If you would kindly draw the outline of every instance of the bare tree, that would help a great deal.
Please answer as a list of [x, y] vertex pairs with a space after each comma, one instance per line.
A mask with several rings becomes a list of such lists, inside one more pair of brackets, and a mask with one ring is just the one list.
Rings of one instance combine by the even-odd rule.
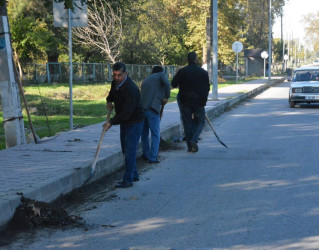
[[82, 44], [96, 48], [108, 57], [112, 63], [115, 63], [120, 54], [119, 45], [122, 40], [122, 20], [121, 22], [122, 15], [120, 10], [118, 8], [115, 12], [111, 5], [104, 0], [93, 0], [88, 8], [88, 26], [74, 29], [73, 34], [78, 38], [78, 42]]

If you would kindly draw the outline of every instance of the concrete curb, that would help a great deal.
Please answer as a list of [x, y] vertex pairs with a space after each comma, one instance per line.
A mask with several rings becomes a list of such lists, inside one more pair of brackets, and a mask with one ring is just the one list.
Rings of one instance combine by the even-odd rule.
[[[76, 170], [66, 171], [64, 176], [58, 176], [52, 181], [46, 183], [34, 190], [30, 191], [25, 190], [23, 194], [25, 197], [41, 201], [50, 202], [79, 188], [83, 185], [89, 175], [92, 166], [86, 163], [79, 166]], [[206, 113], [210, 119], [211, 118], [218, 116], [240, 102], [257, 94], [272, 86], [277, 84], [283, 81], [283, 79], [273, 80], [272, 81], [245, 93], [236, 96], [230, 99], [226, 99], [217, 103], [218, 104], [212, 107], [212, 102], [208, 102], [206, 109]], [[101, 157], [96, 166], [96, 173], [90, 182], [92, 182], [111, 174], [123, 168], [124, 166], [124, 158], [121, 152], [119, 151], [104, 158]], [[3, 201], [0, 202], [0, 231], [4, 229], [7, 224], [13, 216], [16, 208], [20, 203], [20, 196], [11, 196], [13, 197], [8, 197]], [[182, 135], [182, 127], [180, 123], [171, 124], [161, 131], [161, 137], [166, 140], [180, 138]], [[142, 155], [141, 145], [140, 147], [139, 145], [138, 156]]]

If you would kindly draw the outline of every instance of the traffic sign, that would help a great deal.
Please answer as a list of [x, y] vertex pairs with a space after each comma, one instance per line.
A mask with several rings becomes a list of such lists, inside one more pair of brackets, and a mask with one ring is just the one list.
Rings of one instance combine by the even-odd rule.
[[263, 51], [261, 54], [261, 57], [264, 59], [268, 58], [268, 55], [267, 51]]
[[240, 53], [243, 49], [243, 44], [239, 41], [237, 41], [233, 43], [232, 46], [232, 50], [237, 53]]
[[[71, 26], [74, 27], [86, 27], [88, 22], [87, 11], [87, 4], [85, 3], [82, 4], [80, 0], [75, 0], [73, 1], [74, 7], [74, 13], [72, 13]], [[58, 2], [53, 1], [54, 26], [57, 27], [68, 27], [68, 11], [64, 6], [64, 2]]]

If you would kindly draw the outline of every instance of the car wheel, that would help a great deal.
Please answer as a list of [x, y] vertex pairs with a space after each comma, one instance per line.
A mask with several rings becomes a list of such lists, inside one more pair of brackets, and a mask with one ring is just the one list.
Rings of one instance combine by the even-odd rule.
[[291, 101], [289, 101], [290, 108], [295, 108], [295, 102]]

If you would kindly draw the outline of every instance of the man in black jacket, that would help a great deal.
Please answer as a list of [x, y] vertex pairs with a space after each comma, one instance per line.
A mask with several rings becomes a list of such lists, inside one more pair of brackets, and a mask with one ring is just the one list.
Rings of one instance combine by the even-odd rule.
[[187, 58], [189, 65], [179, 70], [172, 80], [171, 84], [173, 88], [179, 87], [178, 99], [179, 97], [179, 106], [183, 124], [184, 130], [185, 135], [189, 152], [197, 152], [198, 148], [197, 144], [200, 133], [201, 133], [205, 123], [205, 107], [207, 100], [210, 88], [208, 72], [200, 67], [197, 63], [197, 56], [195, 52], [189, 52]]
[[118, 188], [124, 188], [133, 186], [133, 182], [138, 181], [139, 177], [136, 164], [137, 147], [140, 139], [144, 118], [144, 112], [141, 104], [140, 95], [140, 91], [135, 83], [128, 77], [125, 64], [118, 62], [113, 65], [113, 79], [110, 92], [107, 98], [107, 109], [112, 111], [114, 102], [116, 115], [109, 121], [105, 121], [104, 125], [106, 132], [112, 125], [116, 125], [120, 124], [120, 137], [121, 145], [125, 158], [125, 164], [126, 170], [122, 181], [115, 186]]

